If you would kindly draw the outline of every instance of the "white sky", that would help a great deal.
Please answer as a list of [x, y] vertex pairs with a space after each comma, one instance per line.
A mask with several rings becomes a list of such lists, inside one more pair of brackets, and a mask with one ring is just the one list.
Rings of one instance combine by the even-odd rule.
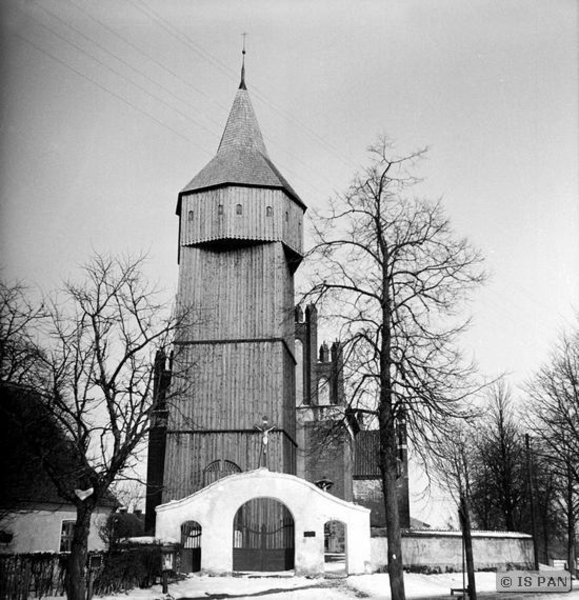
[[247, 82], [271, 158], [309, 206], [320, 206], [336, 191], [344, 190], [356, 167], [366, 160], [365, 148], [383, 131], [396, 139], [401, 150], [431, 146], [420, 193], [442, 198], [456, 229], [480, 247], [494, 276], [470, 306], [476, 322], [464, 342], [488, 375], [510, 370], [514, 382], [525, 380], [544, 359], [559, 330], [572, 325], [579, 298], [578, 107], [578, 17], [576, 0], [360, 0], [356, 1], [110, 0], [4, 0], [0, 9], [2, 21], [0, 222], [4, 273], [51, 290], [95, 251], [149, 251], [150, 276], [173, 294], [177, 276], [177, 219], [174, 214], [178, 192], [213, 156], [239, 81], [241, 33], [247, 32]]

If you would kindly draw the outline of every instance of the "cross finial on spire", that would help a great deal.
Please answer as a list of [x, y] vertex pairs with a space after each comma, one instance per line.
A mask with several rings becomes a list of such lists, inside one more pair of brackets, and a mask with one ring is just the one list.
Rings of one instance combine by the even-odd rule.
[[242, 57], [241, 82], [239, 88], [242, 89], [246, 89], [245, 82], [245, 60], [246, 48], [245, 50], [246, 39], [247, 33], [244, 32], [242, 35], [243, 38]]

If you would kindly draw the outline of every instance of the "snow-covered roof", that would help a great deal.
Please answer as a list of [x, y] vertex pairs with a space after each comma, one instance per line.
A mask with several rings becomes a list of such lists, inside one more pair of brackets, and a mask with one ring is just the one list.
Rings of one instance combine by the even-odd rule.
[[[460, 530], [435, 530], [431, 529], [423, 530], [410, 529], [405, 531], [403, 535], [405, 536], [420, 537], [460, 537], [462, 534]], [[531, 535], [520, 532], [501, 531], [481, 530], [472, 530], [471, 535], [477, 538], [531, 538]]]

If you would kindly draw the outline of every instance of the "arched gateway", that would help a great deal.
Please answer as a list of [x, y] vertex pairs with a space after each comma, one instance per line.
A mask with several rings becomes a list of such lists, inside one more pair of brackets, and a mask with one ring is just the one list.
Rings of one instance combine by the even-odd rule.
[[[345, 527], [346, 573], [351, 574], [362, 574], [370, 571], [370, 510], [339, 499], [300, 478], [286, 474], [269, 472], [266, 468], [226, 477], [185, 498], [158, 506], [156, 530], [158, 538], [180, 540], [182, 523], [195, 521], [203, 531], [200, 551], [202, 572], [216, 574], [250, 570], [286, 570], [294, 567], [296, 575], [320, 575], [324, 573], [324, 525], [329, 521], [341, 521]], [[266, 568], [269, 560], [272, 569]]]
[[248, 501], [239, 508], [235, 516], [233, 524], [234, 535], [233, 546], [233, 571], [282, 571], [294, 568], [294, 519], [285, 505], [277, 500], [270, 498], [259, 497]]

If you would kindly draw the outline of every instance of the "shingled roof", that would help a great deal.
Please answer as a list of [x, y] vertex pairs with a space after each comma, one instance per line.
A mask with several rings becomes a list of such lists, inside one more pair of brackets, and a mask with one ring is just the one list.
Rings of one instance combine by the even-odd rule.
[[243, 77], [233, 103], [216, 155], [180, 192], [177, 215], [180, 211], [180, 200], [182, 195], [206, 189], [228, 185], [236, 185], [257, 187], [280, 188], [290, 195], [301, 207], [306, 208], [297, 194], [269, 158], [252, 104]]

